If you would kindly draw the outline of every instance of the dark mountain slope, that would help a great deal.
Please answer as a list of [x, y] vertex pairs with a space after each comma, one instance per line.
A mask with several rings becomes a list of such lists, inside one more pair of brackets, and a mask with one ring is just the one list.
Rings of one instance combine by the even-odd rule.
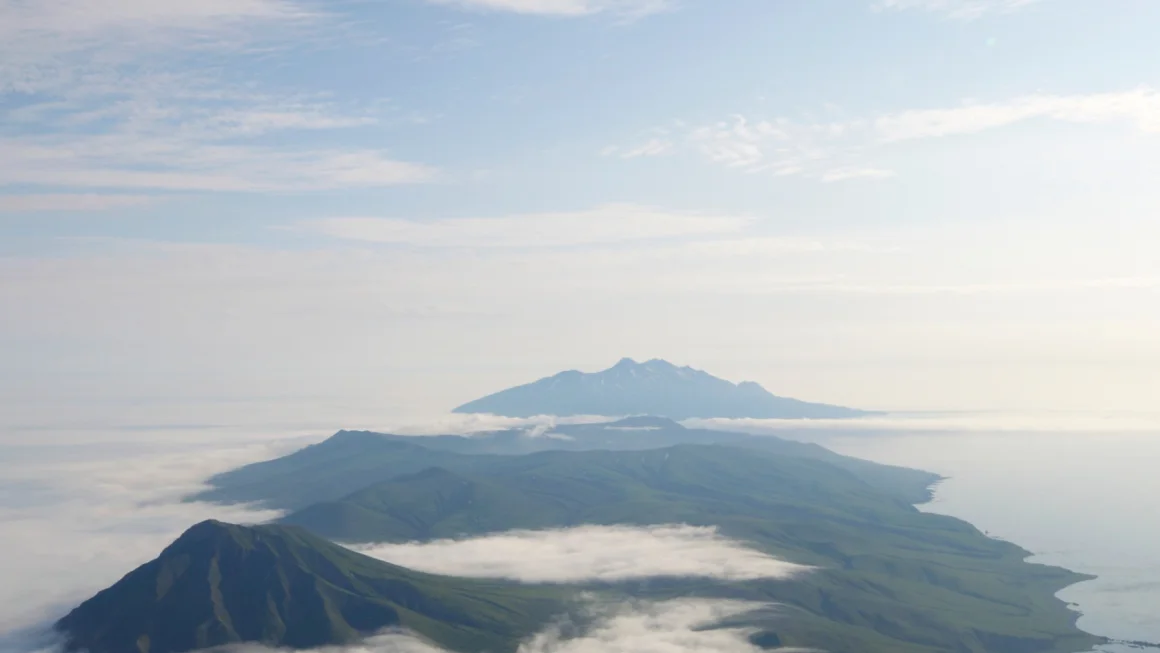
[[928, 500], [928, 487], [940, 478], [934, 474], [845, 457], [817, 445], [773, 437], [688, 428], [663, 418], [633, 418], [609, 424], [557, 425], [549, 436], [531, 437], [524, 429], [462, 436], [400, 436], [361, 432], [341, 431], [329, 439], [278, 459], [249, 465], [209, 479], [213, 488], [195, 497], [200, 500], [229, 503], [238, 502], [261, 502], [274, 508], [295, 509], [319, 502], [336, 500], [375, 483], [437, 467], [459, 473], [486, 475], [505, 466], [512, 455], [557, 450], [581, 451], [598, 450], [647, 450], [683, 444], [724, 444], [791, 458], [823, 461], [849, 471], [879, 491], [911, 504]]
[[756, 383], [748, 382], [736, 384], [688, 367], [678, 367], [661, 359], [640, 363], [626, 358], [610, 369], [588, 374], [571, 370], [528, 384], [508, 389], [468, 403], [453, 410], [458, 413], [486, 413], [512, 417], [594, 415], [616, 416], [637, 415], [654, 415], [677, 419], [700, 418], [848, 418], [868, 414], [861, 410], [803, 401], [773, 395]]
[[289, 515], [285, 520], [343, 541], [409, 541], [475, 535], [515, 529], [539, 529], [588, 524], [642, 525], [675, 523], [717, 527], [721, 532], [784, 559], [819, 568], [797, 580], [726, 583], [686, 579], [633, 584], [624, 591], [654, 597], [702, 595], [772, 602], [793, 607], [795, 617], [767, 625], [782, 641], [795, 646], [825, 646], [830, 651], [1063, 651], [1095, 642], [1074, 628], [1075, 615], [1053, 596], [1061, 587], [1084, 578], [1061, 569], [1024, 563], [1027, 552], [1009, 543], [989, 539], [964, 521], [922, 512], [868, 485], [850, 472], [817, 460], [786, 457], [722, 446], [684, 445], [661, 450], [549, 452], [505, 459], [485, 477], [434, 470], [393, 480]]
[[563, 609], [560, 591], [502, 583], [447, 578], [418, 573], [357, 554], [292, 526], [244, 527], [209, 521], [191, 528], [153, 560], [76, 608], [56, 625], [66, 638], [68, 650], [95, 653], [174, 653], [239, 642], [259, 642], [270, 646], [304, 648], [355, 641], [366, 634], [388, 627], [406, 628], [456, 651], [514, 651], [519, 640], [530, 634]]

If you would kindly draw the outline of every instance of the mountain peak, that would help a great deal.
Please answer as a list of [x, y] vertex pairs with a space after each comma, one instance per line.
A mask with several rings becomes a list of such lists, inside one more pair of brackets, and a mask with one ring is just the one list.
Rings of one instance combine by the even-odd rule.
[[642, 363], [626, 356], [612, 367], [596, 373], [569, 372], [499, 392], [455, 408], [455, 413], [487, 413], [510, 417], [598, 415], [616, 417], [635, 415], [651, 415], [678, 420], [694, 418], [844, 418], [865, 415], [864, 411], [775, 396], [754, 382], [736, 384], [690, 367], [680, 367], [662, 359], [651, 359]]
[[167, 550], [224, 538], [233, 538], [241, 527], [211, 519], [192, 525], [174, 541]]
[[654, 370], [676, 370], [683, 369], [663, 359], [655, 358], [640, 362], [630, 357], [623, 358], [605, 372], [616, 370], [631, 369], [636, 368]]
[[[210, 520], [192, 526], [157, 557], [76, 608], [55, 625], [66, 638], [64, 650], [97, 653], [179, 653], [245, 642], [259, 642], [272, 647], [307, 649], [348, 643], [385, 628], [410, 629], [444, 647], [470, 640], [493, 650], [510, 650], [556, 610], [538, 593], [517, 587], [481, 586], [474, 581], [428, 576], [364, 556], [312, 535], [299, 527], [275, 525], [241, 526]], [[483, 601], [474, 597], [480, 593], [508, 614], [522, 616], [510, 623], [482, 625], [473, 613]]]

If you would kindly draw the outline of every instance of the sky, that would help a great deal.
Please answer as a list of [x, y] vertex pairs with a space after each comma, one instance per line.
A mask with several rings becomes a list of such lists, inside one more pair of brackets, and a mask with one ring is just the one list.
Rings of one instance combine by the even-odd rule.
[[180, 419], [213, 420], [230, 411], [371, 420], [440, 412], [489, 392], [567, 369], [601, 370], [622, 357], [663, 358], [804, 399], [891, 410], [1146, 410], [1160, 399], [1153, 373], [1160, 361], [1160, 281], [1157, 167], [1160, 162], [1160, 61], [1153, 42], [1160, 6], [1150, 0], [440, 0], [204, 0], [195, 4], [138, 0], [0, 0], [0, 403], [18, 424], [146, 421], [179, 402], [214, 408], [181, 412]]

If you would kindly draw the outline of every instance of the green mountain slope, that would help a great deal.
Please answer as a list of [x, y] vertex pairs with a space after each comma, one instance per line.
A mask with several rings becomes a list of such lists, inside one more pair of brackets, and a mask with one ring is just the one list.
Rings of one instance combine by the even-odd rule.
[[775, 602], [794, 607], [797, 617], [768, 625], [786, 645], [822, 646], [831, 651], [1079, 651], [1096, 641], [1075, 629], [1075, 615], [1053, 596], [1058, 589], [1084, 578], [1061, 569], [1024, 563], [1027, 552], [1013, 545], [991, 539], [963, 521], [922, 512], [873, 487], [850, 472], [821, 461], [771, 455], [731, 447], [686, 445], [660, 450], [629, 452], [549, 452], [505, 459], [483, 476], [435, 470], [378, 484], [337, 501], [318, 504], [287, 516], [284, 520], [344, 541], [410, 541], [470, 535], [514, 529], [537, 529], [586, 524], [636, 524], [683, 523], [718, 527], [722, 532], [789, 561], [817, 566], [820, 570], [797, 580], [728, 584], [693, 581], [652, 582], [629, 590], [645, 596], [681, 596], [695, 594]]
[[440, 645], [458, 651], [514, 651], [518, 642], [565, 609], [563, 591], [504, 583], [447, 578], [418, 573], [357, 554], [292, 526], [243, 527], [209, 521], [192, 527], [159, 556], [76, 608], [56, 625], [66, 639], [66, 650], [94, 653], [175, 653], [239, 642], [258, 642], [271, 646], [301, 648], [351, 642], [380, 629], [394, 627], [410, 630]]
[[931, 473], [879, 464], [840, 455], [819, 446], [770, 436], [759, 436], [702, 429], [689, 429], [663, 418], [634, 418], [612, 423], [556, 426], [553, 437], [529, 437], [525, 431], [505, 431], [467, 436], [400, 436], [363, 432], [341, 431], [327, 440], [278, 459], [246, 466], [209, 479], [212, 488], [194, 498], [214, 502], [260, 502], [275, 508], [295, 510], [320, 501], [333, 501], [375, 483], [437, 467], [460, 473], [487, 474], [505, 467], [510, 456], [553, 450], [581, 451], [604, 450], [640, 451], [682, 444], [725, 444], [788, 457], [823, 461], [849, 471], [876, 489], [912, 504], [929, 499], [928, 487], [939, 478]]

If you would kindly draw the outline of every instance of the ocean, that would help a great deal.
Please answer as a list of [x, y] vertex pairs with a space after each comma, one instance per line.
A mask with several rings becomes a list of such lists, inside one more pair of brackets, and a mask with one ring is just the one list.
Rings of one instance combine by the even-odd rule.
[[906, 415], [845, 426], [830, 424], [806, 431], [786, 424], [747, 424], [746, 431], [766, 430], [821, 444], [841, 453], [875, 461], [924, 469], [947, 477], [937, 486], [933, 501], [919, 508], [964, 519], [993, 537], [1010, 541], [1032, 551], [1034, 562], [1055, 565], [1098, 577], [1065, 589], [1058, 595], [1082, 615], [1077, 625], [1090, 633], [1138, 645], [1109, 645], [1098, 650], [1117, 653], [1140, 650], [1139, 643], [1151, 643], [1160, 650], [1160, 415], [947, 413]]

